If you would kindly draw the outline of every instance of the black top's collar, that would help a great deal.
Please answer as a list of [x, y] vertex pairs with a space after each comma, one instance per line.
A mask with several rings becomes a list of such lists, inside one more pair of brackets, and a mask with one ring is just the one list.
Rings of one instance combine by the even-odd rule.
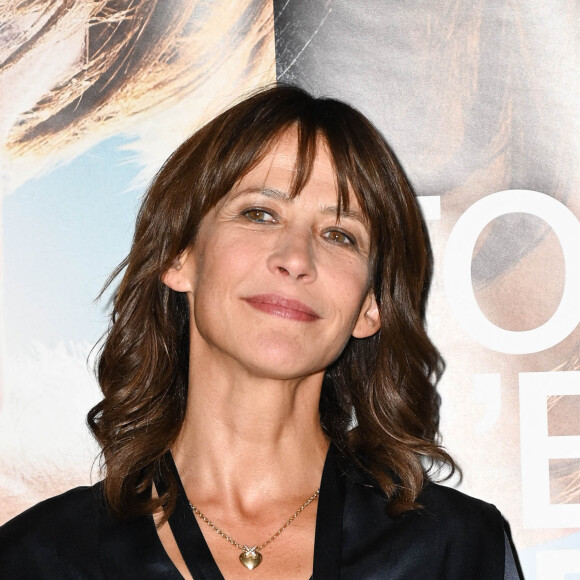
[[[312, 580], [327, 578], [339, 578], [340, 569], [342, 542], [342, 528], [345, 490], [345, 477], [341, 472], [337, 459], [339, 452], [331, 442], [323, 469], [316, 521], [313, 574]], [[192, 576], [197, 580], [225, 580], [208, 547], [197, 520], [190, 507], [189, 502], [171, 453], [167, 452], [165, 459], [178, 485], [178, 495], [175, 508], [169, 519], [169, 524], [182, 556]], [[165, 481], [158, 479], [154, 482], [160, 494], [167, 488]]]

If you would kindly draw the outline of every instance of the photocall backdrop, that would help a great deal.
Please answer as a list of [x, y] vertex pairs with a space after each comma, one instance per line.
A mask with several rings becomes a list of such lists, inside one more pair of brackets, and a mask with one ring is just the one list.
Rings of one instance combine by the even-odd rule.
[[149, 180], [169, 153], [191, 132], [239, 96], [277, 79], [298, 84], [319, 95], [338, 97], [358, 107], [376, 123], [395, 150], [416, 191], [430, 230], [435, 266], [427, 317], [429, 332], [448, 364], [441, 385], [443, 443], [460, 462], [465, 475], [459, 489], [496, 504], [510, 523], [527, 579], [572, 580], [580, 578], [580, 199], [580, 5], [570, 1], [455, 0], [399, 2], [329, 0], [131, 1], [41, 0], [0, 6], [0, 130], [2, 142], [0, 236], [1, 299], [0, 472], [0, 523], [43, 498], [97, 479], [96, 448], [83, 421], [87, 411], [100, 397], [91, 368], [93, 346], [106, 327], [109, 295], [93, 302], [107, 276], [128, 251], [138, 204]]

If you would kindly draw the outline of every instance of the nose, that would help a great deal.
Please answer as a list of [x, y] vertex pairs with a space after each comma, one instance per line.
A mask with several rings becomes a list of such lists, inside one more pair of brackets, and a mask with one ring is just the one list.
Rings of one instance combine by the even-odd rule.
[[274, 242], [274, 247], [268, 258], [268, 268], [271, 272], [297, 280], [301, 280], [305, 282], [310, 282], [316, 279], [316, 267], [313, 244], [312, 233], [304, 231], [299, 232], [295, 230], [288, 229], [288, 230], [281, 232]]

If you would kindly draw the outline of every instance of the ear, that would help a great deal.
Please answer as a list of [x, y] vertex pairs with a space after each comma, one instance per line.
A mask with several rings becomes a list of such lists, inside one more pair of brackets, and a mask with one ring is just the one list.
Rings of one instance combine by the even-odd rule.
[[191, 290], [191, 282], [192, 278], [190, 274], [190, 262], [188, 249], [186, 250], [176, 257], [172, 265], [161, 277], [162, 282], [167, 286], [177, 292], [186, 292]]
[[354, 328], [351, 335], [356, 338], [366, 338], [375, 334], [380, 328], [381, 323], [379, 309], [373, 292], [371, 290], [367, 295], [364, 301]]

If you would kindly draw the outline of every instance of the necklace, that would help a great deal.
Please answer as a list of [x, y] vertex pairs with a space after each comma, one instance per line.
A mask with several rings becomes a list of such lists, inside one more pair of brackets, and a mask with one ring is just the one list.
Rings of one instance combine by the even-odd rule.
[[311, 503], [318, 498], [320, 489], [317, 489], [311, 497], [301, 506], [294, 513], [283, 525], [283, 526], [261, 545], [255, 545], [250, 547], [246, 545], [242, 545], [235, 540], [218, 527], [210, 520], [196, 507], [189, 502], [190, 507], [195, 514], [224, 539], [241, 551], [239, 558], [240, 561], [247, 569], [252, 570], [258, 566], [261, 562], [263, 557], [260, 551], [274, 541], [296, 518]]

